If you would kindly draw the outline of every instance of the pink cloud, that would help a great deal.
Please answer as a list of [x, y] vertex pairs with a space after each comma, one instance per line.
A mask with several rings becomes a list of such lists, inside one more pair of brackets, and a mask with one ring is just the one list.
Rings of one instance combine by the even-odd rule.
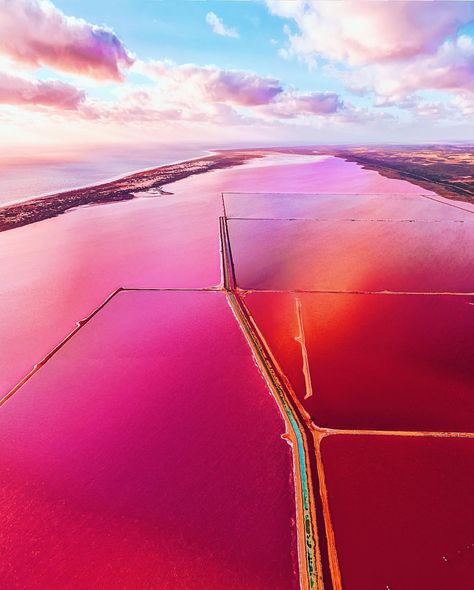
[[284, 90], [278, 80], [267, 78], [262, 78], [253, 73], [237, 71], [215, 71], [211, 72], [205, 84], [207, 93], [210, 99], [219, 102], [231, 102], [243, 106], [255, 106], [269, 103]]
[[358, 94], [374, 94], [376, 98], [375, 106], [392, 106], [411, 107], [408, 103], [412, 94], [425, 90], [433, 90], [444, 91], [456, 94], [474, 92], [474, 42], [472, 38], [462, 34], [456, 40], [449, 40], [442, 44], [436, 53], [429, 55], [423, 55], [408, 62], [399, 62], [366, 66], [352, 72], [334, 72], [345, 82], [349, 89]]
[[397, 60], [408, 60], [421, 55], [434, 53], [448, 36], [455, 35], [460, 26], [474, 19], [474, 3], [454, 1], [388, 1], [348, 0], [343, 2], [302, 0], [267, 0], [267, 5], [273, 13], [292, 20], [297, 27], [297, 33], [292, 33], [290, 27], [286, 28], [289, 38], [289, 46], [286, 50], [286, 55], [295, 55], [311, 60], [315, 55], [355, 65], [371, 64]]
[[333, 92], [319, 92], [301, 93], [292, 91], [288, 91], [281, 94], [266, 110], [267, 113], [280, 118], [295, 118], [307, 115], [316, 115], [325, 116], [334, 114], [344, 108], [344, 104], [339, 95]]
[[84, 75], [97, 79], [122, 80], [122, 68], [127, 68], [133, 63], [133, 59], [118, 37], [108, 28], [91, 24], [82, 19], [65, 15], [48, 0], [0, 0], [0, 53], [15, 61], [34, 67], [46, 66], [54, 69]]
[[203, 67], [192, 64], [177, 65], [167, 61], [153, 61], [149, 62], [137, 62], [135, 70], [159, 82], [175, 83], [174, 91], [180, 91], [183, 97], [198, 94], [205, 100], [213, 102], [220, 102], [249, 107], [267, 104], [273, 101], [276, 96], [283, 92], [283, 88], [280, 82], [273, 78], [261, 77], [254, 73], [236, 70], [224, 70], [211, 66]]
[[85, 99], [85, 93], [70, 85], [57, 81], [34, 81], [0, 72], [0, 103], [14, 105], [24, 105], [48, 107], [59, 109], [72, 110], [76, 109], [82, 104]]
[[116, 122], [124, 125], [137, 122], [144, 123], [161, 123], [178, 121], [183, 118], [183, 111], [179, 107], [171, 105], [160, 105], [155, 103], [151, 94], [144, 90], [137, 91], [125, 92], [118, 101], [89, 100], [81, 106], [80, 115], [86, 119], [91, 120]]
[[[219, 105], [225, 105], [235, 107], [245, 107], [253, 110], [253, 116], [260, 116], [284, 119], [294, 119], [304, 116], [326, 116], [331, 115], [343, 109], [344, 105], [339, 95], [333, 92], [301, 92], [291, 89], [286, 90], [278, 79], [263, 77], [251, 72], [232, 70], [222, 70], [213, 66], [202, 67], [192, 64], [177, 65], [171, 62], [159, 61], [145, 62], [137, 61], [134, 70], [156, 81], [157, 85], [156, 92], [162, 96], [165, 101], [174, 101], [182, 105], [185, 112], [192, 106], [197, 111]], [[211, 118], [214, 113], [208, 113]]]
[[[385, 73], [385, 85], [395, 93], [404, 94], [423, 89], [448, 90], [448, 91], [469, 90], [474, 91], [474, 40], [467, 36], [460, 36], [454, 41], [448, 41], [442, 45], [435, 55], [423, 57], [399, 68]], [[395, 76], [390, 84], [386, 79], [390, 75]]]

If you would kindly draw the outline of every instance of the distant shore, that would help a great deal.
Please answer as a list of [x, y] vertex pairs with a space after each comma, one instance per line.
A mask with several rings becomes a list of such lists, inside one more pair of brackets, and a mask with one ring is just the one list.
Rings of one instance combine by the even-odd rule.
[[383, 157], [366, 157], [363, 155], [355, 153], [338, 154], [347, 161], [355, 162], [365, 169], [375, 171], [388, 178], [404, 180], [449, 199], [470, 203], [474, 203], [474, 187], [471, 179], [470, 183], [461, 181], [456, 178], [446, 178], [435, 170], [434, 172], [420, 166], [413, 166], [410, 161], [410, 167], [404, 161], [396, 162], [388, 162], [383, 160]]
[[73, 208], [91, 204], [101, 204], [134, 199], [147, 194], [151, 196], [165, 195], [164, 186], [190, 176], [241, 165], [251, 160], [263, 157], [264, 153], [275, 153], [307, 155], [328, 155], [355, 162], [364, 168], [375, 171], [383, 176], [407, 181], [447, 198], [474, 204], [473, 150], [471, 146], [382, 146], [364, 147], [298, 146], [225, 150], [216, 150], [210, 155], [142, 170], [111, 181], [9, 204], [0, 208], [0, 232], [58, 216]]
[[421, 145], [417, 146], [373, 146], [367, 147], [345, 146], [301, 146], [284, 148], [278, 147], [266, 149], [272, 151], [296, 154], [311, 154], [330, 155], [358, 164], [365, 169], [375, 171], [381, 175], [388, 178], [406, 181], [446, 198], [467, 203], [474, 204], [474, 147], [470, 145]]
[[73, 208], [91, 204], [99, 204], [136, 199], [139, 193], [148, 192], [156, 194], [167, 194], [161, 187], [190, 176], [207, 172], [241, 165], [253, 159], [262, 157], [260, 152], [235, 151], [217, 152], [212, 155], [157, 167], [130, 174], [115, 180], [87, 187], [65, 191], [6, 205], [0, 208], [0, 232], [58, 216]]

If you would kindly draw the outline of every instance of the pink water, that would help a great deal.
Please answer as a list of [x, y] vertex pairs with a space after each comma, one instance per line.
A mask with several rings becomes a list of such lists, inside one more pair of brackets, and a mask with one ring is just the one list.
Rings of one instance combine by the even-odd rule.
[[330, 436], [322, 440], [322, 453], [343, 587], [351, 590], [410, 589], [442, 590], [446, 589], [471, 590], [474, 576], [472, 533], [474, 526], [472, 499], [474, 492], [474, 480], [472, 466], [474, 458], [474, 439], [377, 436], [356, 436]]
[[290, 447], [281, 437], [286, 427], [259, 371], [223, 292], [146, 292], [120, 292], [0, 409], [0, 506], [2, 521], [0, 578], [2, 589], [124, 588], [228, 590], [289, 590], [298, 588], [294, 493]]
[[[253, 292], [246, 295], [244, 300], [254, 320], [294, 391], [317, 426], [333, 428], [408, 431], [474, 432], [474, 308], [471, 297], [415, 295], [371, 295], [304, 293], [263, 293]], [[304, 377], [301, 345], [296, 339], [299, 334], [296, 299], [300, 300], [312, 395], [306, 398], [308, 388]]]
[[379, 292], [384, 291], [449, 293], [474, 293], [474, 221], [353, 221], [285, 220], [230, 219], [228, 223], [230, 240], [237, 284], [243, 289], [355, 291]]
[[22, 150], [18, 153], [0, 153], [0, 207], [6, 203], [22, 201], [37, 195], [51, 194], [79, 187], [93, 185], [130, 172], [190, 158], [208, 153], [201, 146], [183, 145], [179, 146], [145, 145], [140, 146], [107, 148], [98, 146], [67, 150], [44, 149], [40, 151], [35, 147], [28, 151]]
[[300, 165], [295, 155], [295, 164], [244, 166], [188, 178], [166, 187], [175, 194], [161, 198], [143, 198], [128, 202], [81, 208], [59, 217], [5, 232], [0, 234], [0, 266], [2, 273], [0, 284], [1, 307], [0, 312], [0, 391], [7, 391], [16, 383], [75, 326], [75, 322], [90, 313], [117, 287], [205, 287], [221, 283], [217, 216], [222, 214], [221, 191], [257, 191], [375, 193], [420, 193], [419, 188], [402, 181], [383, 178], [375, 172], [363, 170], [355, 164], [332, 158]]
[[[165, 588], [285, 590], [297, 587], [294, 494], [290, 448], [282, 438], [284, 424], [222, 292], [120, 292], [3, 405], [0, 414], [1, 507], [3, 515], [2, 588]], [[260, 230], [231, 236], [239, 251], [238, 272], [250, 272], [245, 282], [287, 286], [301, 280], [320, 281], [322, 268], [339, 289], [349, 285], [443, 288], [469, 287], [468, 248], [472, 244], [464, 211], [416, 195], [421, 189], [331, 157], [311, 163], [295, 155], [293, 165], [279, 157], [241, 167], [189, 178], [167, 187], [174, 195], [77, 209], [57, 218], [1, 233], [0, 385], [5, 392], [117, 287], [211, 287], [221, 283], [218, 218], [222, 213], [221, 191], [345, 193], [344, 201], [324, 199], [325, 214], [335, 218], [343, 201], [348, 212], [402, 219], [408, 211], [438, 216], [428, 222], [290, 222], [264, 222]], [[467, 424], [470, 404], [464, 378], [469, 376], [470, 298], [417, 298], [398, 306], [394, 295], [320, 296], [302, 296], [303, 323], [308, 327], [309, 360], [316, 394], [314, 416], [322, 407], [328, 423], [402, 424]], [[355, 588], [365, 588], [367, 567], [376, 570], [378, 583], [403, 583], [404, 568], [390, 566], [394, 559], [416, 572], [411, 559], [403, 561], [404, 538], [413, 532], [399, 522], [415, 523], [413, 550], [431, 572], [431, 552], [417, 546], [437, 536], [428, 515], [436, 513], [451, 554], [467, 536], [463, 508], [469, 497], [469, 473], [455, 468], [449, 443], [442, 448], [442, 472], [458, 480], [454, 490], [444, 481], [440, 487], [437, 464], [417, 455], [410, 469], [392, 459], [413, 457], [403, 441], [401, 454], [347, 446], [340, 461], [323, 442], [323, 459], [328, 472], [329, 500], [345, 576]], [[295, 303], [293, 295], [252, 294], [253, 312], [264, 319], [266, 334], [290, 379], [302, 368], [294, 349], [294, 316], [285, 324], [287, 306]], [[357, 199], [363, 209], [354, 209], [349, 195], [374, 192], [385, 196]], [[384, 544], [371, 545], [379, 527], [385, 532]], [[308, 224], [304, 240], [289, 228]], [[354, 559], [353, 546], [364, 549], [366, 559]], [[276, 243], [271, 224], [285, 226]], [[452, 579], [468, 579], [463, 565]], [[366, 548], [372, 547], [376, 568], [369, 561]], [[412, 488], [425, 490], [413, 503]], [[329, 262], [320, 255], [330, 242]], [[388, 392], [381, 401], [378, 384]], [[355, 484], [357, 495], [344, 496]], [[248, 229], [260, 221], [245, 220]], [[400, 520], [407, 505], [409, 518]], [[439, 551], [441, 541], [428, 546]], [[315, 239], [323, 250], [314, 252]]]
[[228, 193], [224, 195], [227, 218], [266, 219], [281, 219], [362, 220], [390, 220], [394, 221], [411, 220], [424, 221], [473, 220], [470, 204], [450, 202], [438, 196], [412, 194], [408, 192], [404, 194], [392, 194], [388, 200], [385, 194], [340, 194], [242, 193]]

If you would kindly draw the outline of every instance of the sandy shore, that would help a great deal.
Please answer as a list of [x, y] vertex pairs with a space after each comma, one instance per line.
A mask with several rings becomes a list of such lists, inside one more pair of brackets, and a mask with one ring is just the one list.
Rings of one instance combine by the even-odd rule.
[[306, 146], [287, 148], [267, 148], [271, 151], [293, 154], [307, 154], [330, 155], [343, 159], [348, 162], [355, 162], [364, 169], [374, 171], [387, 178], [406, 181], [451, 200], [461, 201], [474, 204], [474, 177], [472, 173], [474, 161], [474, 150], [472, 145], [421, 145], [419, 146], [375, 146], [369, 147], [345, 146]]
[[387, 178], [406, 181], [449, 199], [474, 203], [474, 189], [472, 173], [472, 149], [468, 146], [434, 146], [398, 148], [394, 147], [350, 148], [323, 146], [298, 146], [289, 148], [283, 147], [237, 150], [217, 150], [212, 155], [149, 169], [131, 174], [108, 182], [40, 197], [0, 207], [0, 232], [54, 217], [79, 206], [129, 200], [147, 195], [158, 197], [166, 194], [162, 187], [187, 177], [215, 170], [235, 167], [272, 153], [317, 157], [333, 156], [349, 162], [355, 162], [364, 169], [374, 171]]
[[238, 166], [256, 158], [263, 157], [257, 152], [230, 151], [223, 153], [217, 152], [213, 155], [163, 166], [128, 175], [114, 181], [31, 199], [27, 201], [11, 204], [0, 208], [0, 231], [4, 231], [57, 216], [69, 210], [80, 206], [130, 200], [149, 192], [151, 197], [167, 193], [162, 190], [163, 186], [196, 174], [202, 174], [210, 171]]

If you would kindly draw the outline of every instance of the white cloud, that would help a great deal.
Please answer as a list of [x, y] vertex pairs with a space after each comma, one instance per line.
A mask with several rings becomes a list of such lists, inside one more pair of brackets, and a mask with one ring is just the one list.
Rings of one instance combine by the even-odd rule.
[[332, 72], [341, 79], [352, 92], [362, 95], [373, 94], [376, 98], [376, 106], [402, 103], [413, 94], [425, 90], [443, 91], [455, 94], [462, 93], [474, 93], [474, 41], [466, 35], [461, 35], [457, 39], [445, 41], [433, 55], [421, 55], [407, 62], [396, 62], [371, 65], [350, 71], [343, 71], [333, 68]]
[[[415, 1], [396, 0], [382, 1], [356, 0], [337, 1], [311, 0], [266, 0], [269, 11], [285, 19], [283, 30], [288, 42], [279, 49], [279, 56], [287, 60], [295, 57], [304, 61], [310, 66], [327, 62], [323, 67], [324, 74], [338, 77], [350, 92], [359, 95], [371, 96], [376, 107], [398, 107], [411, 112], [415, 116], [449, 118], [456, 108], [469, 114], [471, 102], [469, 96], [474, 94], [474, 39], [462, 26], [474, 22], [474, 2], [461, 2], [457, 0]], [[432, 91], [446, 94], [442, 102], [425, 101], [423, 91]], [[452, 108], [445, 107], [450, 98]]]
[[214, 33], [218, 35], [233, 38], [239, 38], [239, 32], [234, 28], [230, 28], [225, 25], [220, 17], [219, 17], [213, 12], [208, 12], [206, 16], [206, 21], [209, 25]]
[[448, 36], [455, 35], [461, 26], [474, 18], [474, 3], [453, 0], [443, 1], [382, 1], [376, 2], [368, 0], [327, 1], [303, 0], [265, 0], [272, 13], [287, 19], [297, 28], [295, 33], [287, 25], [284, 30], [288, 37], [288, 52], [304, 59], [322, 57], [352, 65], [362, 65], [395, 61], [408, 61], [418, 56], [435, 53]]

